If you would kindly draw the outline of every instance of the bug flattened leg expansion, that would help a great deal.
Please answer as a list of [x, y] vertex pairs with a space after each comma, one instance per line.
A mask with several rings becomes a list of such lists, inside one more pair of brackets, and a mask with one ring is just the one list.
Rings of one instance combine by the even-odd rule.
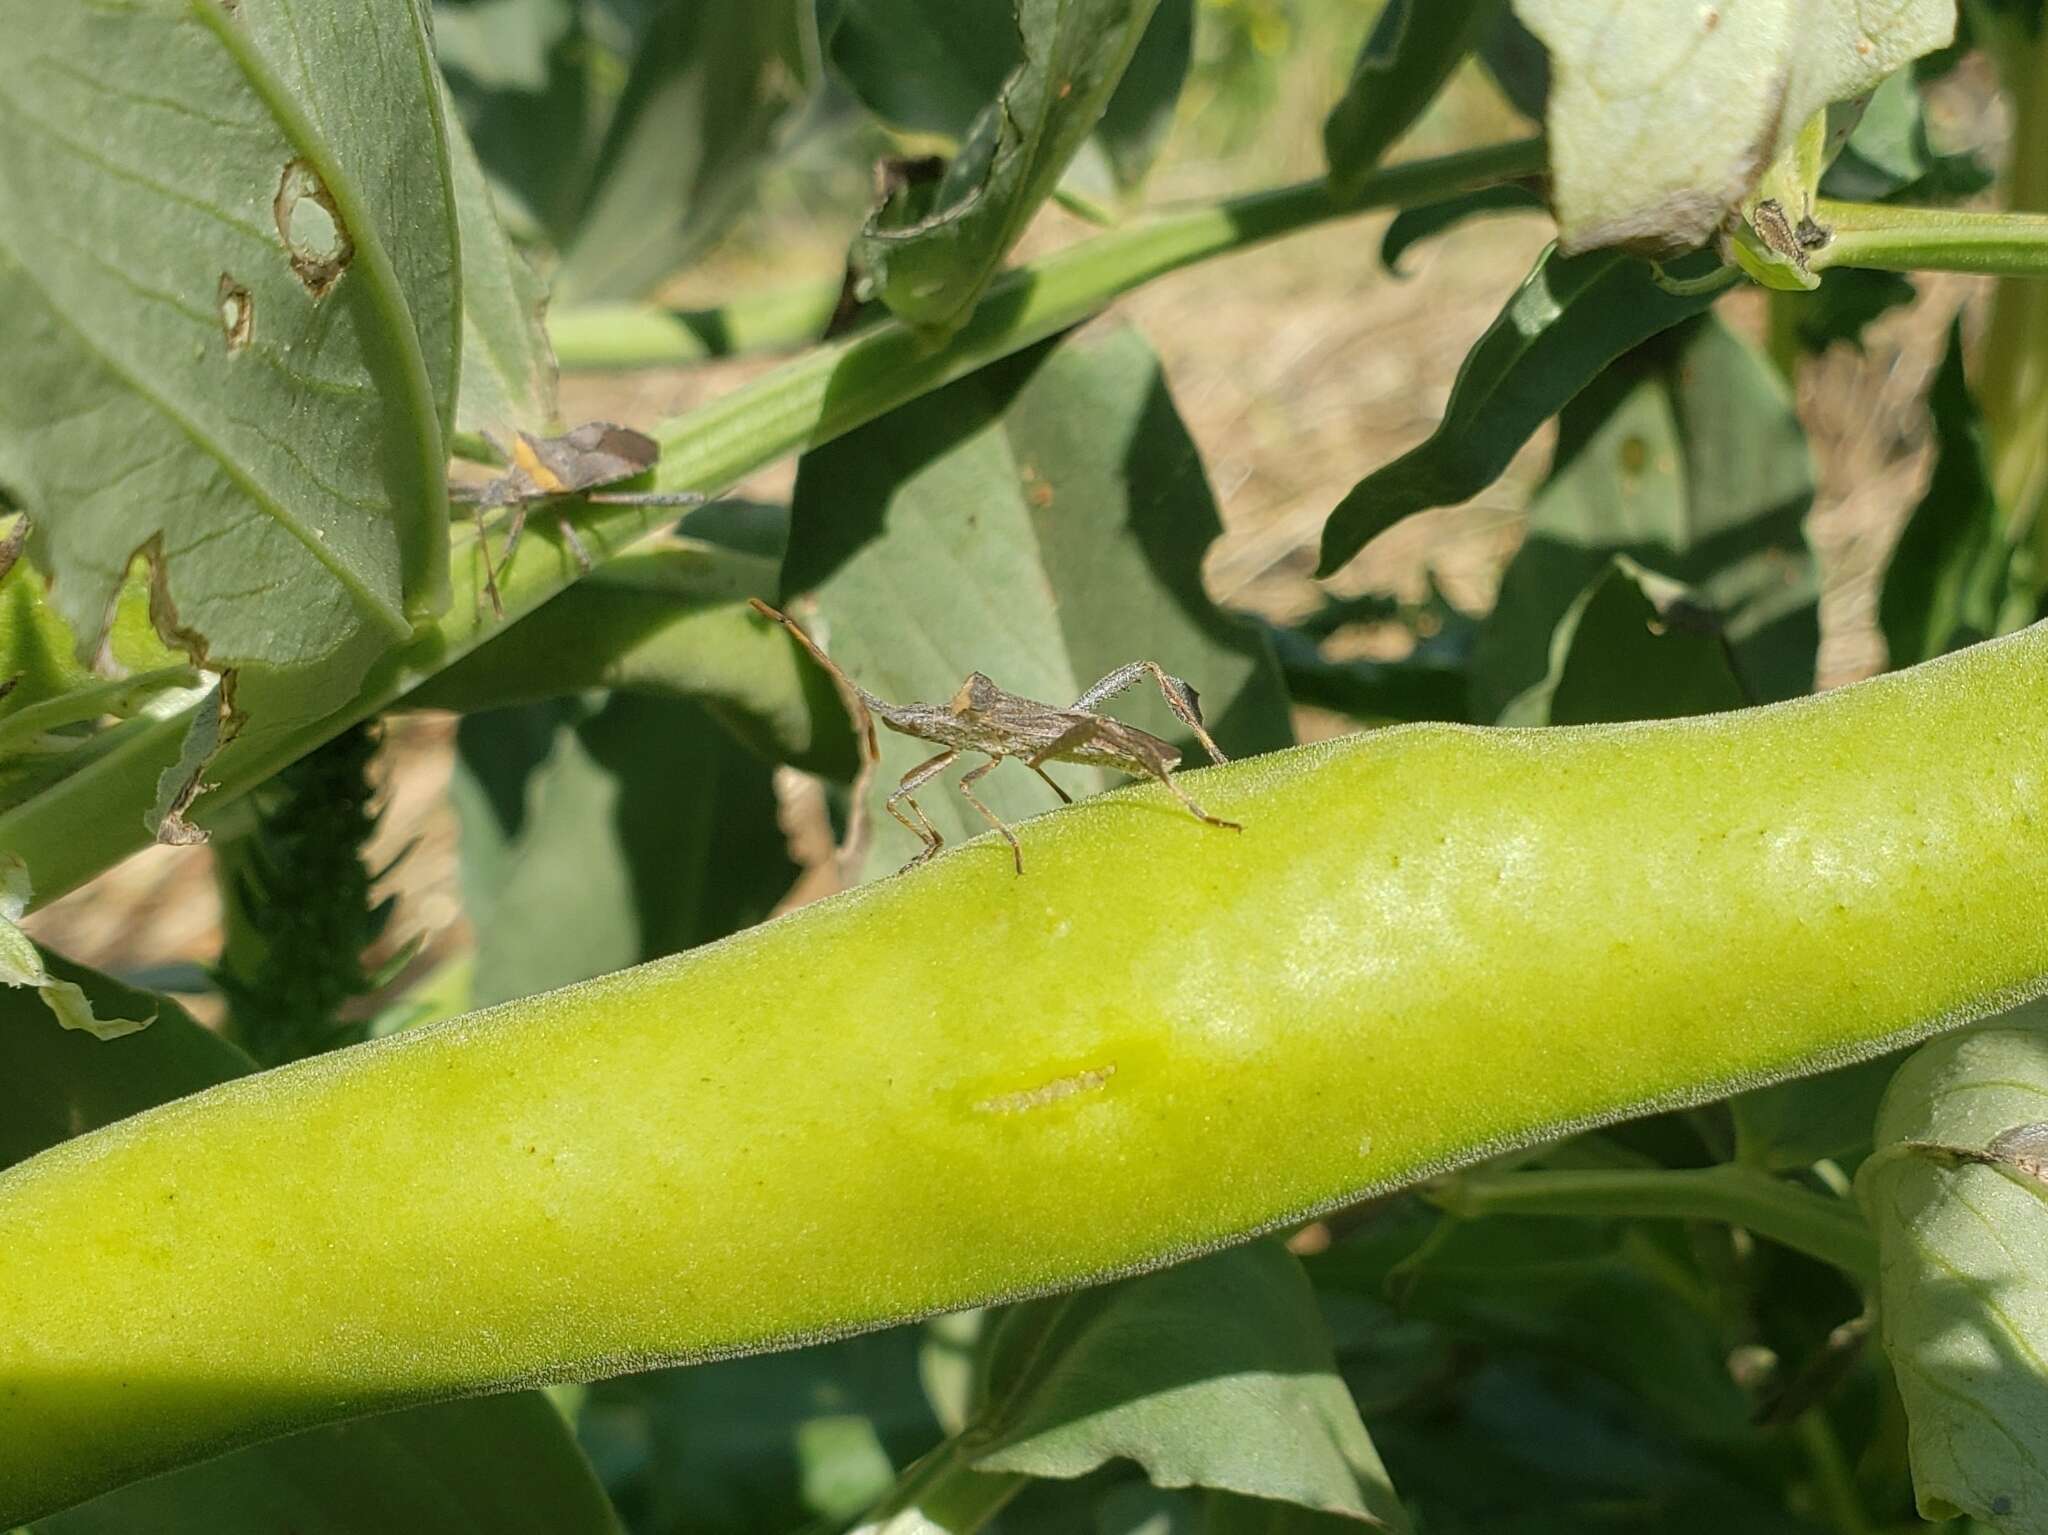
[[1076, 723], [1065, 731], [1051, 743], [1026, 759], [1027, 765], [1044, 776], [1041, 764], [1051, 760], [1057, 760], [1086, 745], [1101, 732], [1101, 721], [1089, 720]]
[[1148, 675], [1154, 680], [1170, 710], [1188, 727], [1214, 762], [1223, 763], [1228, 760], [1208, 732], [1200, 709], [1199, 694], [1187, 682], [1171, 675], [1153, 661], [1136, 661], [1119, 668], [1106, 676], [1082, 694], [1072, 707], [1076, 710], [1093, 711], [1098, 705], [1123, 692]]

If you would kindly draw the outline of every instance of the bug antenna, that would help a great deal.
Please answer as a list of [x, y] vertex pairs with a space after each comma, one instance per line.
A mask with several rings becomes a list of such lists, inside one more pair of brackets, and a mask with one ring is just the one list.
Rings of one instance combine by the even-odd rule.
[[879, 701], [854, 682], [795, 620], [757, 598], [749, 597], [749, 604], [758, 613], [782, 625], [838, 685], [846, 699], [857, 729], [862, 735], [869, 761], [880, 755], [871, 709]]

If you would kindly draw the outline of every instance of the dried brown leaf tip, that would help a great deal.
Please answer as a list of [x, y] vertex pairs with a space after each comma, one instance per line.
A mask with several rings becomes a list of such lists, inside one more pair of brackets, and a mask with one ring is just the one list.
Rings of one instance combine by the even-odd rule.
[[2033, 1122], [2015, 1126], [1997, 1134], [1981, 1149], [1934, 1142], [1912, 1141], [1902, 1143], [1906, 1149], [1948, 1165], [1986, 1166], [1999, 1171], [2048, 1198], [2048, 1123]]
[[[974, 785], [1006, 757], [1022, 759], [1066, 803], [1071, 797], [1044, 771], [1046, 762], [1065, 762], [1106, 767], [1161, 782], [1196, 819], [1213, 826], [1241, 831], [1239, 824], [1212, 816], [1193, 800], [1172, 776], [1181, 754], [1168, 741], [1094, 711], [1111, 698], [1149, 678], [1216, 763], [1227, 761], [1205, 728], [1195, 690], [1151, 661], [1133, 661], [1107, 675], [1065, 709], [1009, 693], [980, 672], [970, 673], [947, 704], [891, 704], [866, 691], [845, 674], [798, 623], [756, 597], [748, 599], [756, 612], [781, 624], [837, 683], [853, 716], [866, 775], [879, 755], [874, 721], [878, 718], [893, 731], [945, 748], [905, 774], [883, 807], [925, 844], [904, 868], [919, 866], [940, 851], [943, 842], [912, 795], [968, 752], [988, 759], [965, 774], [957, 787], [972, 806], [1010, 845], [1017, 874], [1023, 873], [1022, 849], [1013, 831], [974, 794]], [[907, 805], [914, 821], [898, 805]]]
[[[697, 492], [612, 492], [603, 490], [651, 470], [660, 459], [660, 444], [652, 437], [616, 423], [593, 421], [554, 437], [537, 437], [522, 431], [516, 434], [509, 454], [499, 451], [510, 465], [504, 474], [478, 487], [452, 486], [451, 496], [474, 504], [479, 542], [485, 553], [485, 590], [495, 613], [504, 615], [496, 577], [513, 559], [531, 505], [577, 495], [591, 503], [663, 506], [701, 505], [708, 498]], [[505, 547], [495, 563], [489, 556], [483, 528], [484, 514], [495, 509], [509, 510]], [[592, 567], [588, 553], [565, 515], [559, 523], [561, 534], [585, 573]]]

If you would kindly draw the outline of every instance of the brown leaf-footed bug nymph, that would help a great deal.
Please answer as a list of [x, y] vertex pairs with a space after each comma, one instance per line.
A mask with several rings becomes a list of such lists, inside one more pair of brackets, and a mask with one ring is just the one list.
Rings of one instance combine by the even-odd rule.
[[[707, 498], [696, 492], [658, 493], [603, 492], [601, 488], [623, 482], [649, 470], [659, 460], [660, 446], [652, 437], [615, 423], [594, 420], [555, 437], [540, 438], [519, 431], [512, 442], [507, 472], [481, 486], [451, 486], [451, 498], [473, 502], [479, 542], [484, 552], [484, 588], [496, 616], [504, 617], [496, 577], [512, 560], [530, 507], [538, 503], [572, 495], [597, 504], [685, 506], [702, 504]], [[494, 563], [484, 542], [484, 513], [497, 508], [510, 509], [504, 550]], [[585, 573], [592, 567], [587, 554], [566, 516], [560, 522], [561, 534]], [[487, 434], [481, 434], [495, 448], [499, 445]]]
[[[1239, 824], [1207, 814], [1172, 777], [1181, 755], [1170, 743], [1137, 728], [1094, 712], [1101, 704], [1148, 677], [1157, 683], [1168, 705], [1218, 764], [1227, 760], [1204, 727], [1195, 690], [1151, 661], [1128, 662], [1089, 688], [1069, 707], [1061, 708], [1009, 693], [980, 672], [972, 672], [947, 704], [891, 704], [866, 691], [844, 673], [798, 623], [755, 597], [748, 600], [756, 611], [782, 625], [837, 683], [852, 712], [864, 764], [871, 765], [879, 755], [874, 719], [901, 733], [945, 748], [904, 775], [884, 807], [925, 845], [904, 869], [922, 864], [940, 851], [942, 840], [911, 795], [968, 752], [989, 758], [965, 774], [958, 787], [969, 802], [1009, 844], [1018, 875], [1023, 872], [1022, 850], [1013, 831], [974, 794], [974, 784], [1006, 757], [1020, 758], [1067, 804], [1072, 799], [1044, 770], [1045, 763], [1062, 761], [1104, 767], [1159, 780], [1200, 822], [1240, 831]], [[908, 805], [915, 822], [898, 805]]]

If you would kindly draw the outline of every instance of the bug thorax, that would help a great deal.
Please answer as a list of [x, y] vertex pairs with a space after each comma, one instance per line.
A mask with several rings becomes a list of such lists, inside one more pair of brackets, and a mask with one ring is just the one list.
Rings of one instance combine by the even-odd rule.
[[947, 708], [957, 718], [988, 710], [1004, 697], [1002, 690], [987, 676], [977, 671], [969, 674], [950, 701]]

